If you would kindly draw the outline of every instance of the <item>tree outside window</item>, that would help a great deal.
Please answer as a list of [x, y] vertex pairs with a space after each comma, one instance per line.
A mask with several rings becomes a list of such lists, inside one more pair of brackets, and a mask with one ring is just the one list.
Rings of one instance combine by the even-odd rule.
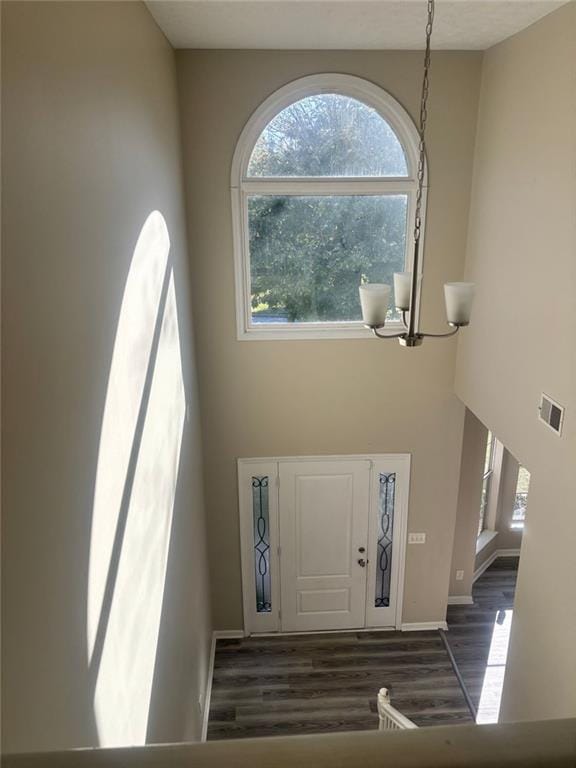
[[526, 510], [530, 481], [530, 474], [525, 467], [520, 466], [518, 476], [511, 527], [520, 529], [524, 527]]
[[[250, 148], [245, 170], [239, 167], [238, 198], [242, 237], [235, 243], [244, 265], [237, 270], [243, 295], [242, 320], [245, 331], [327, 329], [362, 328], [358, 287], [364, 282], [393, 283], [393, 273], [408, 269], [407, 246], [416, 189], [414, 130], [411, 120], [402, 137], [385, 114], [392, 102], [398, 114], [404, 110], [385, 92], [354, 77], [321, 75], [318, 84], [335, 82], [334, 93], [325, 87], [288, 103], [268, 120]], [[364, 88], [370, 95], [365, 102], [358, 91]], [[391, 321], [399, 319], [393, 307], [388, 314]], [[353, 94], [342, 93], [348, 81]], [[380, 110], [373, 104], [380, 99]]]

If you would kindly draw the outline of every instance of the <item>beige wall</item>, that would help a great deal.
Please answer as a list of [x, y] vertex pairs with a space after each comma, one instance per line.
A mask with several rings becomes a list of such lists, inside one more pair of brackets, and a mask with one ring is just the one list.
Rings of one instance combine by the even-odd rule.
[[[450, 596], [470, 596], [472, 587], [475, 563], [477, 534], [479, 522], [479, 509], [482, 487], [483, 470], [486, 451], [487, 429], [474, 415], [471, 411], [466, 410], [464, 426], [457, 509], [449, 592]], [[456, 570], [464, 570], [464, 580], [456, 581]]]
[[[476, 553], [478, 525], [488, 429], [467, 408], [465, 417], [457, 513], [450, 579], [450, 596], [471, 596], [474, 572], [498, 550], [520, 550], [522, 538], [522, 529], [511, 529], [511, 527], [519, 465], [509, 451], [497, 443], [495, 454], [496, 465], [492, 476], [486, 520], [486, 528], [498, 534], [489, 541]], [[456, 580], [456, 570], [464, 570], [463, 580]]]
[[[203, 417], [213, 610], [217, 629], [242, 628], [239, 541], [235, 462], [238, 457], [383, 452], [411, 452], [413, 457], [409, 529], [427, 532], [427, 544], [408, 548], [404, 608], [404, 622], [444, 620], [457, 494], [463, 410], [453, 393], [454, 341], [430, 342], [410, 351], [392, 343], [361, 340], [242, 342], [236, 340], [230, 196], [230, 166], [236, 142], [249, 116], [270, 93], [295, 78], [321, 72], [349, 73], [379, 83], [416, 116], [422, 59], [420, 52], [287, 52], [178, 51], [177, 56], [179, 75], [188, 205], [188, 225], [192, 263]], [[440, 53], [433, 56], [434, 83], [429, 123], [430, 193], [425, 297], [422, 315], [426, 326], [441, 329], [445, 322], [441, 283], [461, 277], [481, 60], [480, 53]]]
[[[478, 284], [473, 326], [459, 344], [456, 385], [458, 395], [532, 474], [501, 715], [504, 720], [558, 717], [576, 714], [576, 629], [574, 552], [576, 545], [573, 484], [576, 449], [575, 414], [576, 408], [575, 344], [576, 233], [574, 212], [576, 207], [576, 5], [571, 3], [509, 40], [488, 51], [484, 59], [467, 257], [467, 276]], [[542, 390], [567, 406], [564, 434], [559, 438], [538, 420], [537, 408]]]
[[521, 548], [523, 530], [511, 528], [518, 478], [519, 464], [509, 451], [505, 450], [503, 456], [496, 523], [495, 527], [498, 532], [497, 543], [498, 549], [513, 550]]
[[511, 550], [520, 551], [523, 533], [522, 529], [512, 529], [510, 526], [512, 519], [519, 465], [510, 452], [504, 449], [499, 473], [498, 484], [497, 501], [492, 529], [496, 531], [498, 535], [487, 543], [476, 555], [474, 561], [474, 571], [478, 570], [497, 550]]
[[[200, 736], [198, 697], [204, 695], [210, 630], [203, 522], [202, 475], [182, 191], [174, 53], [141, 3], [13, 3], [3, 4], [3, 399], [3, 746], [6, 751], [45, 750], [101, 744], [94, 711], [95, 689], [102, 682], [98, 669], [87, 662], [87, 602], [89, 572], [106, 561], [101, 552], [90, 550], [97, 465], [109, 471], [119, 468], [128, 413], [110, 421], [107, 444], [101, 431], [104, 410], [119, 388], [129, 386], [137, 355], [119, 355], [120, 378], [108, 380], [121, 307], [137, 238], [147, 217], [155, 208], [164, 214], [172, 244], [167, 268], [173, 270], [175, 294], [168, 292], [165, 306], [176, 299], [180, 355], [174, 323], [167, 322], [152, 348], [157, 350], [138, 454], [125, 479], [131, 504], [121, 557], [130, 551], [133, 563], [122, 560], [113, 600], [124, 582], [123, 602], [116, 611], [114, 647], [103, 646], [108, 682], [117, 687], [118, 701], [109, 700], [107, 717], [121, 721], [143, 702], [125, 682], [143, 643], [149, 642], [154, 675], [147, 729], [149, 741], [172, 741]], [[163, 578], [153, 552], [158, 532], [154, 515], [169, 521], [181, 420], [170, 434], [165, 429], [173, 405], [154, 388], [173, 385], [180, 359], [188, 415], [183, 431], [157, 651], [146, 612]], [[100, 509], [100, 529], [120, 499], [112, 494]], [[136, 314], [128, 324], [137, 333], [142, 319]], [[145, 518], [149, 525], [139, 540], [138, 525]], [[150, 297], [144, 289], [139, 310]], [[114, 653], [122, 663], [114, 670]], [[170, 467], [162, 464], [169, 451]]]

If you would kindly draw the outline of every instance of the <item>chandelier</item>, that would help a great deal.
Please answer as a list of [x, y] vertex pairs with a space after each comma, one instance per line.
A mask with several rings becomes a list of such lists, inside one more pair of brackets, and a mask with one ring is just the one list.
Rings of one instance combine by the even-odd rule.
[[455, 335], [460, 328], [468, 325], [474, 296], [474, 284], [463, 282], [446, 283], [444, 287], [447, 321], [452, 330], [444, 333], [427, 333], [419, 331], [417, 313], [420, 297], [420, 282], [419, 267], [421, 228], [421, 214], [426, 152], [425, 133], [427, 118], [427, 105], [429, 89], [430, 47], [434, 15], [434, 0], [428, 0], [427, 9], [426, 40], [419, 124], [419, 158], [417, 176], [417, 187], [414, 228], [414, 252], [411, 272], [394, 273], [394, 293], [396, 309], [400, 312], [404, 329], [398, 332], [384, 333], [391, 290], [388, 284], [366, 283], [359, 287], [364, 326], [372, 331], [375, 336], [381, 339], [397, 338], [400, 344], [407, 347], [420, 346], [424, 338], [445, 338]]

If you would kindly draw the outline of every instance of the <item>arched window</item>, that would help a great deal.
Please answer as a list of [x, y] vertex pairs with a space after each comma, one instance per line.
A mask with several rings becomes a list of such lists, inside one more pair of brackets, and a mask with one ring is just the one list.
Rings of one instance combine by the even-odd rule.
[[[379, 87], [356, 77], [330, 74], [305, 77], [284, 87], [268, 98], [250, 118], [239, 140], [232, 165], [232, 189], [238, 338], [311, 338], [364, 336], [358, 290], [361, 282], [393, 282], [393, 273], [410, 269], [412, 224], [417, 183], [418, 132], [410, 117], [397, 101]], [[389, 320], [399, 319], [391, 308]]]

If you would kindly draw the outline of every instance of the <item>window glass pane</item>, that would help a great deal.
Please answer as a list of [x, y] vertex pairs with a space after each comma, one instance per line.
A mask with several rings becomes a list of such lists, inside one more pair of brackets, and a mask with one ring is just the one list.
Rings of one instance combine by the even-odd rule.
[[522, 522], [525, 520], [525, 516], [530, 480], [530, 474], [522, 465], [519, 470], [515, 499], [514, 509], [512, 518], [514, 522]]
[[408, 171], [404, 151], [394, 131], [376, 110], [352, 98], [336, 94], [319, 94], [302, 99], [285, 108], [269, 123], [260, 136], [253, 150], [248, 169], [248, 177], [273, 176], [298, 177], [311, 176], [346, 177], [352, 176], [393, 177], [407, 177]]
[[[250, 246], [252, 323], [282, 323], [362, 320], [358, 289], [361, 282], [380, 282], [393, 283], [393, 272], [404, 270], [407, 205], [407, 195], [355, 196], [249, 196], [248, 203]], [[398, 317], [392, 307], [389, 313], [391, 319]]]
[[252, 477], [253, 508], [254, 554], [255, 573], [256, 607], [257, 612], [270, 612], [272, 608], [271, 599], [270, 546], [269, 517], [269, 480], [268, 476]]
[[392, 563], [392, 550], [396, 473], [380, 473], [379, 480], [378, 531], [376, 573], [375, 607], [388, 607], [390, 603], [391, 569]]

